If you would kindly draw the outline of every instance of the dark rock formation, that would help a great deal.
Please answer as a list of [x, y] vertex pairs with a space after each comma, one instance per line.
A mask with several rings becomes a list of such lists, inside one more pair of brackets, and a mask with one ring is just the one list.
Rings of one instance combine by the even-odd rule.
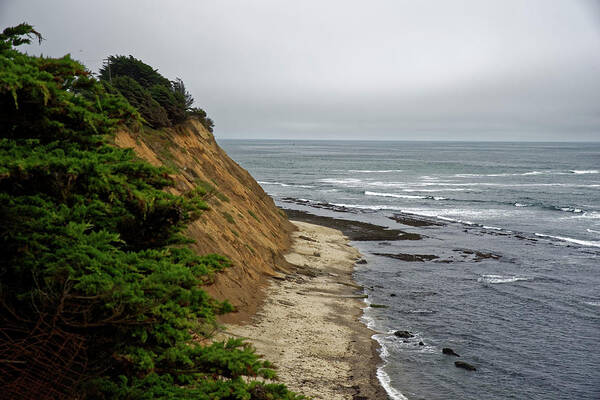
[[457, 368], [462, 368], [471, 371], [476, 371], [476, 368], [472, 365], [466, 362], [462, 361], [455, 361], [455, 363], [454, 363]]
[[455, 353], [453, 349], [449, 348], [443, 348], [442, 352], [443, 354], [455, 356], [460, 357], [457, 353]]
[[396, 259], [409, 262], [421, 262], [433, 260], [439, 258], [439, 257], [435, 255], [419, 254], [411, 254], [399, 253], [395, 254], [389, 253], [372, 253], [375, 255]]
[[404, 330], [405, 331], [399, 331], [401, 330], [394, 332], [394, 335], [400, 338], [410, 338], [414, 337], [414, 335], [408, 331]]

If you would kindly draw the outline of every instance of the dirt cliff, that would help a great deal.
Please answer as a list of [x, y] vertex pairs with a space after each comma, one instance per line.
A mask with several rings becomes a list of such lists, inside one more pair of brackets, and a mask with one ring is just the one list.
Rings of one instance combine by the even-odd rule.
[[233, 266], [217, 276], [215, 283], [207, 288], [208, 293], [219, 299], [228, 299], [239, 311], [224, 317], [223, 322], [241, 321], [252, 315], [263, 298], [262, 288], [267, 278], [286, 268], [287, 264], [282, 255], [290, 246], [290, 232], [295, 228], [248, 172], [232, 160], [217, 144], [213, 136], [197, 120], [191, 119], [175, 127], [158, 130], [146, 128], [137, 132], [123, 130], [117, 133], [114, 141], [119, 147], [133, 148], [138, 156], [155, 165], [165, 165], [178, 172], [174, 176], [176, 186], [171, 191], [179, 195], [201, 184], [211, 193], [207, 200], [210, 208], [188, 227], [188, 234], [195, 242], [191, 247], [200, 254], [217, 253], [225, 255], [232, 260]]

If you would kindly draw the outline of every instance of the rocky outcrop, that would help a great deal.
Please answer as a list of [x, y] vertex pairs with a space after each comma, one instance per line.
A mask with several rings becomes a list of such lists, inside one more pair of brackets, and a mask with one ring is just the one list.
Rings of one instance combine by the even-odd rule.
[[209, 191], [206, 200], [210, 208], [188, 227], [187, 234], [196, 242], [190, 246], [200, 254], [217, 253], [225, 255], [232, 260], [233, 266], [217, 276], [214, 284], [205, 289], [217, 299], [227, 299], [240, 311], [225, 316], [223, 322], [243, 320], [253, 313], [264, 297], [260, 288], [269, 276], [274, 276], [278, 270], [286, 270], [288, 265], [282, 256], [290, 244], [290, 232], [295, 229], [286, 217], [249, 173], [232, 160], [217, 144], [213, 135], [196, 120], [191, 119], [179, 125], [157, 131], [147, 128], [138, 132], [123, 130], [117, 133], [115, 140], [116, 145], [133, 149], [139, 157], [155, 165], [164, 165], [172, 169], [176, 187], [168, 190], [180, 195], [201, 185]]
[[454, 363], [457, 368], [462, 368], [471, 371], [476, 371], [476, 367], [466, 362], [462, 361], [455, 361], [455, 363]]
[[449, 348], [443, 348], [442, 351], [443, 354], [450, 355], [458, 357], [461, 357], [456, 353], [455, 353], [453, 349]]

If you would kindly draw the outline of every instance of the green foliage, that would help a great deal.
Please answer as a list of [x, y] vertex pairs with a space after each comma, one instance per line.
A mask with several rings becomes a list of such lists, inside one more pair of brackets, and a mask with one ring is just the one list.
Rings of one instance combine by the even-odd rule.
[[129, 102], [133, 106], [137, 109], [149, 125], [155, 127], [162, 127], [169, 126], [171, 123], [167, 112], [159, 102], [153, 98], [152, 94], [148, 90], [143, 88], [138, 82], [128, 76], [118, 76], [112, 79], [112, 84], [106, 86], [109, 88], [113, 88], [115, 93], [119, 93], [125, 97]]
[[131, 56], [110, 56], [99, 72], [99, 76], [108, 90], [115, 90], [122, 94], [140, 113], [148, 125], [155, 128], [165, 127], [182, 122], [190, 116], [195, 116], [212, 133], [214, 124], [203, 109], [192, 108], [194, 101], [192, 96], [186, 89], [182, 80], [178, 78], [173, 82], [164, 77], [155, 69], [130, 55]]
[[[230, 304], [212, 299], [199, 287], [212, 281], [214, 274], [230, 265], [228, 260], [218, 255], [198, 256], [177, 244], [189, 242], [180, 232], [206, 207], [200, 190], [178, 197], [161, 190], [173, 184], [166, 170], [138, 160], [132, 151], [109, 146], [107, 139], [119, 124], [139, 124], [140, 114], [120, 95], [111, 93], [68, 56], [58, 59], [27, 56], [12, 47], [29, 41], [28, 35], [39, 35], [27, 24], [5, 30], [0, 36], [0, 221], [0, 365], [0, 385], [8, 398], [30, 398], [23, 390], [39, 390], [45, 384], [48, 391], [90, 399], [299, 399], [283, 386], [265, 383], [259, 378], [274, 379], [272, 364], [259, 358], [250, 346], [237, 339], [205, 345], [193, 338], [204, 338], [218, 314], [233, 310]], [[148, 68], [138, 68], [137, 72], [149, 86], [161, 81]], [[28, 371], [43, 371], [53, 377], [50, 381]], [[15, 381], [29, 375], [28, 385], [14, 386]], [[134, 87], [126, 76], [112, 78], [116, 81]], [[77, 386], [57, 385], [67, 381], [78, 382]], [[57, 366], [48, 372], [47, 363]], [[49, 336], [55, 341], [38, 340]], [[70, 343], [79, 343], [75, 350]]]
[[222, 212], [222, 214], [225, 219], [228, 223], [235, 224], [235, 221], [232, 215], [227, 212]]
[[251, 215], [256, 221], [260, 222], [259, 218], [257, 216], [252, 210], [248, 210], [249, 215]]

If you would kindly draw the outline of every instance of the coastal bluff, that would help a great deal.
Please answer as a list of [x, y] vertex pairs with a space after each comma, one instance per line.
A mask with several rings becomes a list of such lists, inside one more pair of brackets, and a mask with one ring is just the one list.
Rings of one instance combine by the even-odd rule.
[[199, 254], [217, 253], [227, 256], [232, 262], [232, 267], [216, 275], [214, 284], [204, 288], [210, 295], [220, 300], [228, 299], [238, 310], [222, 317], [222, 322], [239, 322], [247, 319], [256, 312], [264, 297], [263, 288], [268, 277], [276, 275], [279, 270], [285, 271], [287, 264], [283, 256], [291, 244], [290, 233], [296, 229], [249, 173], [230, 158], [218, 145], [213, 135], [196, 119], [192, 118], [175, 126], [158, 130], [146, 128], [140, 130], [120, 129], [113, 140], [118, 147], [132, 148], [138, 156], [156, 166], [163, 165], [175, 172], [171, 175], [176, 185], [169, 189], [173, 194], [183, 194], [198, 187], [204, 188], [209, 194], [204, 197], [210, 208], [188, 226], [186, 235], [195, 241], [190, 247]]

